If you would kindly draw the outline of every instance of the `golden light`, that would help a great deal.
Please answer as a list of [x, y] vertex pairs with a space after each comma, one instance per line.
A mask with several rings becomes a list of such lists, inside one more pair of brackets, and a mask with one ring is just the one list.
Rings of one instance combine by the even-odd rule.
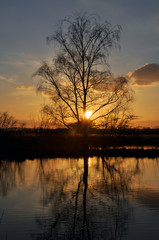
[[91, 116], [92, 115], [92, 111], [91, 110], [87, 110], [89, 111], [86, 111], [85, 116], [88, 120]]
[[91, 158], [89, 156], [88, 161], [88, 165], [90, 168], [91, 164]]

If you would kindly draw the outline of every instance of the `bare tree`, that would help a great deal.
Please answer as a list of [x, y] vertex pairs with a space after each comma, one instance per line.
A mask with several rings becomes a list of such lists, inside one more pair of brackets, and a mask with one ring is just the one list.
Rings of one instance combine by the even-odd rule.
[[110, 23], [107, 22], [101, 23], [97, 17], [90, 17], [84, 14], [67, 18], [60, 22], [58, 27], [54, 34], [47, 37], [47, 43], [53, 42], [55, 43], [56, 53], [51, 63], [44, 62], [34, 75], [40, 77], [39, 83], [37, 89], [38, 91], [43, 92], [49, 95], [52, 101], [51, 105], [45, 107], [45, 111], [59, 123], [69, 128], [72, 124], [76, 124], [78, 127], [82, 127], [86, 130], [88, 125], [91, 124], [103, 126], [103, 122], [112, 114], [119, 109], [124, 109], [132, 99], [132, 93], [129, 87], [128, 81], [125, 77], [113, 78], [109, 69], [108, 58], [113, 48], [119, 47], [119, 39], [121, 28], [119, 25], [112, 27]]
[[101, 124], [102, 125], [103, 123], [103, 127], [110, 129], [124, 129], [129, 127], [129, 125], [130, 121], [136, 119], [137, 117], [132, 113], [132, 109], [130, 108], [129, 107], [127, 103], [126, 106], [121, 106], [114, 110], [111, 114], [106, 116]]
[[9, 112], [1, 112], [0, 115], [0, 129], [6, 129], [15, 127], [17, 123], [17, 120], [12, 116], [7, 113]]

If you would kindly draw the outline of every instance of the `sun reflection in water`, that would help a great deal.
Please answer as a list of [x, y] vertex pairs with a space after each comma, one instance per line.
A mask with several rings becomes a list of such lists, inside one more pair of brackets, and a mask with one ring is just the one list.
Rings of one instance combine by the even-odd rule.
[[91, 164], [91, 158], [89, 156], [88, 161], [88, 165], [90, 168]]

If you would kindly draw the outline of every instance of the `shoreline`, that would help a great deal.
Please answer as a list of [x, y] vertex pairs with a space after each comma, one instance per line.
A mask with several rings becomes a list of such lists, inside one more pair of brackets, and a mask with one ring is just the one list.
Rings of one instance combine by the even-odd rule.
[[22, 159], [31, 158], [29, 159], [40, 158], [65, 157], [73, 157], [94, 156], [135, 157], [139, 158], [148, 157], [159, 157], [159, 134], [143, 134], [141, 131], [140, 134], [115, 134], [109, 135], [89, 134], [87, 142], [88, 148], [86, 147], [85, 142], [82, 136], [78, 134], [75, 135], [62, 133], [56, 133], [52, 131], [34, 131], [36, 130], [28, 132], [24, 131], [4, 131], [0, 133], [0, 159], [8, 158], [13, 159], [13, 158]]

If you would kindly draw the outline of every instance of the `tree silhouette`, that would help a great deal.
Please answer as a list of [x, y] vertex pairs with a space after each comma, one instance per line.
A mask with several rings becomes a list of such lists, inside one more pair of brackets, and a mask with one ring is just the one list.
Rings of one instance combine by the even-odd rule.
[[7, 113], [9, 112], [1, 112], [0, 115], [0, 129], [6, 129], [10, 128], [15, 127], [18, 121], [12, 116]]
[[[119, 40], [121, 29], [120, 25], [112, 26], [107, 22], [101, 23], [97, 17], [93, 16], [91, 17], [85, 14], [81, 15], [75, 15], [72, 17], [62, 20], [54, 34], [47, 37], [47, 43], [54, 42], [56, 52], [54, 55], [52, 62], [43, 62], [42, 66], [33, 74], [40, 77], [37, 90], [50, 96], [53, 104], [43, 107], [44, 112], [51, 116], [57, 123], [69, 128], [74, 126], [86, 133], [89, 125], [106, 126], [106, 122], [109, 116], [115, 112], [117, 113], [123, 112], [125, 115], [125, 109], [128, 109], [128, 104], [132, 99], [132, 93], [129, 86], [128, 81], [125, 77], [112, 78], [108, 62], [108, 58], [113, 48], [119, 47]], [[119, 113], [117, 118], [120, 118]]]

